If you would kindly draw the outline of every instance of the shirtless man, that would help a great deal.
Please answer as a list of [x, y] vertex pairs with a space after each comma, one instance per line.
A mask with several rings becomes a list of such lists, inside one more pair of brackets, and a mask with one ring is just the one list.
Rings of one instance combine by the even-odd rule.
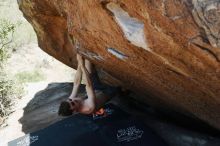
[[[81, 55], [77, 54], [77, 58], [78, 64], [77, 71], [75, 76], [74, 85], [72, 92], [67, 101], [65, 101], [61, 102], [59, 109], [58, 114], [62, 116], [69, 116], [75, 113], [90, 114], [91, 114], [100, 109], [111, 97], [116, 96], [119, 92], [119, 88], [108, 86], [102, 85], [99, 80], [96, 70], [88, 60], [84, 60]], [[81, 83], [82, 77], [84, 78], [86, 87], [85, 86], [87, 96], [81, 97], [77, 96], [78, 91]]]

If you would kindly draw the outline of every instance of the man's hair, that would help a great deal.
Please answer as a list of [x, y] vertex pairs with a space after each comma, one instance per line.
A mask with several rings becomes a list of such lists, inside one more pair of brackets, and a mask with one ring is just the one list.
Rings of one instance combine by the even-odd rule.
[[72, 115], [72, 112], [71, 107], [69, 102], [65, 101], [64, 101], [62, 102], [61, 102], [58, 113], [58, 115], [64, 116], [68, 116]]

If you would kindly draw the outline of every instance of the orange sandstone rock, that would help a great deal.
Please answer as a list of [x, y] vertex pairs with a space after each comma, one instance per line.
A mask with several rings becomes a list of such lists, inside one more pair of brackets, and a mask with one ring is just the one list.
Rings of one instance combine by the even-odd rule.
[[220, 129], [220, 4], [219, 0], [61, 0], [19, 0], [18, 2], [21, 10], [28, 21], [33, 25], [38, 37], [39, 46], [46, 52], [62, 62], [74, 68], [76, 67], [76, 49], [86, 58], [92, 61], [99, 70], [100, 76], [113, 84], [119, 84], [134, 91], [140, 96], [139, 100], [153, 105], [159, 107], [171, 109], [200, 119], [219, 129]]

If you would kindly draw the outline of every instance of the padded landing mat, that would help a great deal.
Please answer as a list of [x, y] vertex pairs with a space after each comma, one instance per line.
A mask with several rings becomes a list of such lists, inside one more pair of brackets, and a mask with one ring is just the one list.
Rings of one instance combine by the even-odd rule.
[[163, 140], [152, 132], [152, 131], [141, 122], [131, 116], [113, 105], [109, 104], [104, 107], [106, 114], [102, 115], [88, 116], [79, 114], [65, 119], [54, 124], [46, 128], [39, 131], [28, 134], [23, 137], [17, 139], [8, 143], [9, 146], [167, 146]]

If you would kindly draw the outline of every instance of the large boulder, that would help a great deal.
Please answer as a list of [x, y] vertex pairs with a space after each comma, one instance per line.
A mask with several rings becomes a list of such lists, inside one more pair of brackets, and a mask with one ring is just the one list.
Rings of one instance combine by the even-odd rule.
[[25, 17], [33, 26], [37, 34], [39, 45], [44, 51], [53, 56], [62, 62], [74, 68], [76, 67], [76, 52], [77, 50], [86, 58], [96, 65], [103, 80], [107, 81], [111, 84], [119, 84], [133, 91], [138, 94], [137, 98], [142, 101], [161, 108], [172, 109], [185, 114], [202, 120], [219, 129], [220, 129], [220, 0], [61, 0], [18, 0], [19, 6]]

